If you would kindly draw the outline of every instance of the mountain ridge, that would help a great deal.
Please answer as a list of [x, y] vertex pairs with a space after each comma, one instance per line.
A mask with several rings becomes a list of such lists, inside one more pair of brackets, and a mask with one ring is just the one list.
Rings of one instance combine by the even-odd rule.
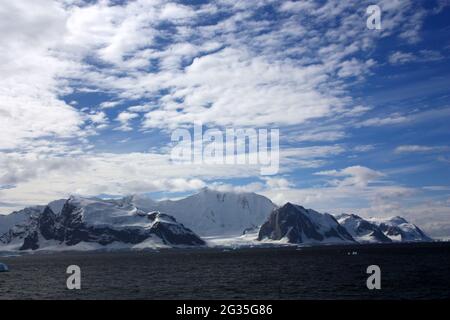
[[[50, 245], [57, 246], [61, 244], [71, 248], [87, 243], [108, 247], [120, 243], [130, 247], [140, 247], [152, 247], [152, 241], [161, 245], [173, 246], [180, 245], [206, 245], [211, 237], [235, 239], [245, 238], [245, 244], [258, 245], [269, 242], [283, 244], [374, 243], [425, 241], [433, 241], [422, 230], [400, 217], [385, 219], [378, 218], [364, 219], [354, 214], [333, 215], [322, 213], [291, 203], [278, 207], [267, 198], [255, 193], [221, 192], [206, 187], [197, 193], [181, 199], [156, 201], [145, 195], [131, 195], [114, 199], [87, 198], [76, 196], [50, 202], [47, 206], [38, 206], [27, 208], [13, 213], [10, 218], [0, 217], [0, 224], [6, 232], [0, 232], [0, 250], [11, 247], [33, 250], [40, 249], [50, 241], [55, 241]], [[158, 228], [152, 228], [153, 219], [161, 219]], [[186, 236], [175, 237], [173, 233]], [[166, 228], [174, 224], [178, 227]]]
[[31, 215], [26, 223], [16, 225], [7, 232], [0, 236], [0, 243], [11, 250], [31, 250], [44, 249], [47, 245], [72, 247], [82, 243], [94, 243], [105, 246], [115, 243], [122, 243], [132, 246], [146, 242], [149, 247], [172, 246], [182, 246], [205, 245], [204, 241], [193, 232], [179, 223], [169, 215], [155, 211], [146, 213], [135, 208], [121, 208], [107, 201], [88, 199], [71, 196], [65, 203], [60, 213], [54, 213], [50, 206], [46, 206], [44, 210], [38, 214]]
[[271, 240], [281, 240], [285, 239], [288, 243], [303, 244], [330, 243], [353, 243], [355, 242], [351, 235], [344, 229], [332, 215], [324, 213], [324, 214], [288, 202], [283, 206], [273, 211], [263, 225], [262, 225], [258, 234], [258, 240], [270, 239]]

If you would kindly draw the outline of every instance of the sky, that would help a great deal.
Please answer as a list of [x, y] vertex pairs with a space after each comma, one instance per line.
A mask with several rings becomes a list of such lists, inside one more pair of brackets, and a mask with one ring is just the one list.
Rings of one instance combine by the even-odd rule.
[[[289, 201], [321, 211], [336, 214], [344, 212], [370, 217], [403, 216], [436, 237], [450, 236], [450, 60], [450, 1], [387, 0], [383, 1], [297, 1], [263, 0], [172, 1], [156, 0], [117, 1], [49, 0], [22, 0], [0, 2], [0, 214], [6, 214], [29, 205], [42, 204], [74, 194], [89, 196], [115, 196], [146, 192], [156, 199], [182, 197], [206, 186], [224, 191], [248, 191], [266, 195], [279, 205]], [[174, 164], [171, 160], [171, 133], [178, 128], [191, 129], [194, 123], [202, 123], [204, 127], [222, 130], [229, 128], [280, 129], [280, 170], [276, 175], [262, 176], [256, 166], [238, 165]], [[366, 8], [374, 3], [381, 8], [381, 29], [368, 29]]]

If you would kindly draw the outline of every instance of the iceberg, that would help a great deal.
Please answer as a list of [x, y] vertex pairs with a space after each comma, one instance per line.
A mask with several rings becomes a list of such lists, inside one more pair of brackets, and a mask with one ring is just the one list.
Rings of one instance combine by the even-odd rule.
[[5, 272], [9, 271], [9, 270], [6, 264], [0, 263], [0, 272]]

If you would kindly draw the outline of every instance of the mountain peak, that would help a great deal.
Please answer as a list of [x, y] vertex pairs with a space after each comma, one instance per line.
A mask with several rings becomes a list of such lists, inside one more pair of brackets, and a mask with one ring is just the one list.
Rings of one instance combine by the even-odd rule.
[[330, 215], [325, 213], [323, 214], [310, 209], [306, 209], [300, 206], [287, 202], [284, 206], [273, 211], [267, 220], [261, 227], [258, 236], [258, 240], [268, 239], [273, 240], [284, 240], [290, 243], [349, 243], [354, 241], [351, 235]]
[[387, 218], [370, 218], [366, 219], [354, 214], [343, 214], [337, 216], [338, 222], [358, 241], [362, 243], [367, 242], [390, 242], [394, 241], [398, 242], [433, 241], [423, 231], [413, 224], [408, 222], [405, 218], [398, 216]]
[[291, 202], [289, 202], [285, 203], [282, 207], [283, 208], [293, 208], [297, 210], [306, 210], [303, 206], [295, 204]]
[[397, 216], [392, 217], [388, 219], [390, 221], [394, 223], [400, 224], [405, 223], [409, 223], [406, 219], [402, 217], [397, 215]]
[[391, 242], [391, 239], [385, 235], [379, 227], [375, 224], [355, 214], [344, 214], [336, 215], [336, 218], [341, 226], [342, 226], [351, 234], [354, 239], [361, 243], [369, 243], [373, 242], [378, 243], [380, 242], [385, 243]]
[[261, 195], [245, 193], [232, 192], [223, 192], [206, 187], [198, 192], [182, 199], [169, 201], [160, 201], [154, 209], [163, 212], [169, 213], [182, 223], [189, 226], [193, 231], [205, 236], [210, 236], [225, 235], [229, 236], [236, 235], [241, 235], [244, 230], [261, 225], [269, 214], [276, 206], [267, 198]]
[[294, 203], [288, 202], [286, 203], [281, 207], [293, 207], [297, 205], [292, 204]]
[[206, 193], [214, 190], [206, 186], [204, 187], [199, 190], [199, 193]]

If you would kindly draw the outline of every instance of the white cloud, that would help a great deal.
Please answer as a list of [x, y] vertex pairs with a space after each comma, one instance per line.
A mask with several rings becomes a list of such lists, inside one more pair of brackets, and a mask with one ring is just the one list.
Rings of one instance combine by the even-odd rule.
[[289, 132], [290, 138], [289, 136], [289, 141], [302, 142], [315, 142], [320, 141], [333, 142], [345, 138], [346, 134], [344, 130], [307, 130], [303, 132]]
[[128, 111], [131, 112], [137, 113], [148, 112], [152, 109], [155, 108], [150, 105], [135, 105], [137, 106], [132, 106], [128, 108]]
[[297, 148], [281, 148], [280, 153], [280, 158], [281, 166], [280, 170], [283, 172], [287, 172], [300, 169], [313, 168], [317, 168], [323, 166], [327, 163], [328, 159], [332, 157], [343, 153], [345, 150], [342, 146], [336, 145], [330, 146], [316, 146]]
[[[2, 117], [2, 133], [0, 148], [13, 148], [28, 140], [43, 137], [71, 137], [95, 133], [92, 129], [82, 133], [80, 129], [87, 118], [71, 106], [59, 99], [60, 95], [74, 90], [106, 92], [127, 100], [158, 96], [163, 89], [169, 92], [160, 97], [158, 110], [149, 110], [143, 124], [147, 128], [175, 126], [197, 120], [217, 125], [261, 126], [298, 124], [310, 120], [350, 113], [355, 108], [343, 85], [330, 76], [337, 73], [342, 77], [364, 75], [373, 65], [373, 60], [357, 61], [352, 55], [372, 47], [378, 37], [368, 32], [358, 33], [357, 29], [364, 6], [350, 6], [337, 1], [330, 1], [322, 5], [311, 1], [278, 3], [274, 1], [262, 1], [249, 5], [220, 1], [206, 5], [187, 6], [163, 0], [150, 1], [142, 0], [121, 4], [103, 1], [89, 3], [44, 0], [20, 2], [3, 2], [0, 8], [1, 55], [0, 110]], [[383, 36], [402, 26], [414, 9], [412, 2], [407, 1], [400, 3], [382, 2], [386, 10]], [[287, 15], [275, 28], [270, 20], [253, 18], [252, 12], [268, 3], [273, 4]], [[315, 30], [320, 26], [326, 28], [345, 12], [346, 18], [339, 27], [330, 28], [319, 37]], [[159, 23], [166, 21], [176, 26], [172, 35], [158, 28]], [[218, 13], [228, 13], [216, 24], [205, 24], [207, 18]], [[158, 48], [154, 47], [156, 37], [166, 37], [170, 44]], [[100, 108], [116, 107], [121, 100], [112, 100], [100, 103]], [[414, 15], [414, 22], [419, 24], [425, 13], [421, 12]], [[300, 59], [290, 59], [292, 54], [301, 55]]]
[[410, 62], [416, 60], [417, 58], [414, 54], [397, 51], [397, 52], [392, 53], [389, 57], [389, 62], [392, 64], [402, 64]]
[[105, 101], [101, 103], [100, 106], [101, 109], [105, 109], [112, 108], [116, 107], [122, 103], [122, 101]]
[[292, 183], [287, 180], [286, 178], [274, 177], [264, 178], [266, 185], [266, 187], [272, 190], [281, 189], [286, 189], [292, 186]]
[[[199, 189], [206, 185], [205, 180], [213, 181], [219, 179], [247, 178], [259, 176], [259, 167], [246, 165], [213, 165], [175, 164], [171, 162], [169, 154], [147, 153], [130, 153], [124, 154], [102, 153], [89, 153], [85, 153], [57, 156], [53, 154], [31, 153], [0, 153], [0, 186], [8, 185], [13, 187], [0, 190], [0, 202], [17, 203], [25, 205], [44, 204], [52, 200], [74, 194], [93, 196], [100, 194], [125, 194], [157, 191], [162, 192], [179, 192]], [[8, 213], [10, 208], [5, 206], [0, 213]]]
[[280, 7], [280, 11], [294, 11], [294, 12], [310, 10], [315, 8], [318, 6], [312, 2], [304, 1], [286, 1], [282, 3]]
[[397, 114], [393, 114], [386, 117], [377, 117], [371, 118], [361, 122], [359, 125], [362, 126], [378, 126], [391, 125], [402, 124], [410, 121], [411, 119], [410, 117], [396, 113]]
[[341, 67], [338, 72], [338, 76], [343, 78], [350, 77], [360, 77], [365, 74], [369, 72], [370, 68], [374, 66], [376, 62], [372, 59], [370, 59], [366, 61], [360, 61], [354, 58], [352, 58], [341, 63], [340, 66]]
[[169, 20], [188, 19], [194, 16], [195, 14], [193, 10], [189, 7], [177, 4], [171, 3], [167, 3], [163, 8], [160, 14], [160, 18], [163, 19]]
[[285, 148], [281, 150], [283, 157], [294, 157], [297, 159], [308, 159], [321, 158], [325, 158], [343, 153], [346, 150], [342, 146], [336, 145], [332, 145], [330, 146], [317, 146], [297, 148]]
[[404, 64], [411, 62], [421, 62], [440, 61], [446, 58], [438, 51], [432, 50], [421, 50], [417, 53], [413, 53], [407, 52], [397, 51], [391, 54], [388, 59], [391, 64], [399, 65]]
[[319, 175], [342, 178], [338, 180], [329, 181], [332, 184], [341, 187], [353, 186], [362, 187], [366, 187], [369, 183], [377, 181], [385, 175], [378, 171], [362, 166], [352, 166], [341, 170], [332, 170], [316, 172], [315, 175]]
[[402, 114], [397, 112], [381, 117], [373, 117], [360, 122], [356, 124], [357, 127], [374, 126], [403, 125], [408, 125], [420, 122], [432, 121], [437, 119], [441, 119], [450, 115], [450, 108], [446, 107], [428, 110], [418, 111], [406, 114]]
[[195, 59], [191, 65], [181, 74], [174, 74], [167, 78], [165, 86], [174, 88], [172, 95], [167, 97], [160, 109], [149, 112], [144, 123], [144, 127], [170, 127], [193, 123], [195, 121], [223, 126], [233, 125], [238, 126], [267, 126], [271, 124], [285, 125], [302, 123], [309, 119], [324, 117], [344, 110], [343, 101], [333, 95], [324, 93], [316, 88], [327, 78], [321, 66], [298, 67], [289, 63], [281, 63], [270, 62], [265, 59], [252, 56], [244, 50], [227, 48], [219, 52]]
[[108, 119], [107, 115], [103, 112], [97, 112], [88, 115], [89, 120], [90, 120], [95, 124], [102, 125], [108, 123]]
[[375, 147], [376, 146], [368, 144], [370, 145], [359, 145], [354, 147], [353, 150], [357, 152], [367, 152], [375, 149]]
[[139, 115], [135, 113], [125, 112], [121, 112], [117, 117], [117, 119], [115, 119], [121, 123], [121, 126], [117, 128], [118, 130], [123, 131], [131, 131], [132, 129], [132, 127], [130, 125], [130, 121], [138, 117], [139, 117]]
[[420, 153], [433, 152], [437, 152], [449, 150], [450, 149], [446, 146], [434, 146], [414, 145], [402, 145], [397, 147], [396, 146], [395, 153]]
[[0, 149], [12, 149], [22, 146], [30, 140], [46, 137], [72, 137], [82, 134], [78, 131], [83, 122], [81, 115], [69, 105], [58, 99], [58, 94], [60, 86], [57, 77], [61, 72], [65, 72], [73, 68], [72, 62], [60, 58], [59, 53], [48, 50], [61, 42], [66, 13], [56, 2], [46, 1], [29, 1], [25, 2], [11, 1], [0, 4], [0, 32], [2, 36], [0, 40], [0, 58], [2, 62], [0, 68]]
[[250, 183], [245, 185], [237, 185], [218, 183], [213, 183], [210, 185], [208, 185], [208, 187], [214, 190], [216, 190], [220, 192], [235, 192], [239, 193], [244, 192], [260, 192], [264, 187], [263, 183], [255, 182], [254, 183]]

